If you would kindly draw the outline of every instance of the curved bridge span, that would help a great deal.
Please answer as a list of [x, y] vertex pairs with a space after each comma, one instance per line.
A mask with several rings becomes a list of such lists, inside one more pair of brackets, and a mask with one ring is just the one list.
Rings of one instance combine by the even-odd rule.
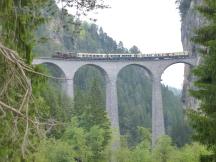
[[156, 141], [160, 136], [165, 134], [164, 118], [163, 113], [163, 107], [161, 91], [161, 77], [162, 73], [166, 70], [166, 68], [174, 64], [179, 63], [184, 63], [192, 66], [192, 67], [197, 65], [198, 59], [195, 57], [190, 57], [180, 58], [172, 57], [174, 58], [164, 59], [138, 60], [87, 60], [67, 59], [45, 58], [38, 58], [33, 60], [33, 64], [42, 64], [49, 63], [54, 64], [60, 68], [63, 72], [66, 78], [66, 90], [68, 95], [72, 97], [74, 96], [74, 78], [75, 74], [79, 69], [85, 65], [91, 65], [101, 70], [106, 79], [106, 110], [110, 119], [113, 128], [119, 129], [118, 109], [117, 86], [117, 78], [120, 71], [125, 67], [131, 65], [137, 65], [144, 68], [149, 72], [152, 82], [152, 144], [154, 145]]

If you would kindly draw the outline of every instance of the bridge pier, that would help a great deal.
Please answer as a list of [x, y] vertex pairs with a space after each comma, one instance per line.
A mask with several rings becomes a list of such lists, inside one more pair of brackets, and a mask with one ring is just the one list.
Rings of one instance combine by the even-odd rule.
[[120, 145], [120, 135], [119, 124], [118, 107], [117, 87], [117, 77], [112, 77], [110, 78], [106, 78], [106, 110], [108, 114], [108, 116], [111, 122], [111, 127], [113, 130], [113, 136], [114, 140], [113, 143], [113, 147], [114, 149], [119, 147]]
[[163, 110], [163, 104], [161, 90], [161, 75], [154, 75], [152, 79], [152, 146], [154, 146], [157, 140], [160, 136], [165, 135], [164, 117]]
[[67, 82], [64, 84], [66, 84], [64, 88], [67, 95], [72, 98], [74, 97], [74, 84], [73, 79], [69, 79], [65, 81]]

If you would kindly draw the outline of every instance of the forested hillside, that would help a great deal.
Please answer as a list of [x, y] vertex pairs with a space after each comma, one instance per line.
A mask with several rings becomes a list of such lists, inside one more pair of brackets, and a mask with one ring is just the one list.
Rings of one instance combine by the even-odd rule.
[[67, 12], [63, 14], [58, 8], [55, 4], [51, 4], [52, 11], [46, 12], [45, 9], [44, 13], [49, 20], [48, 22], [40, 26], [36, 33], [36, 37], [38, 42], [34, 48], [35, 54], [38, 56], [49, 56], [53, 55], [57, 51], [68, 51], [83, 52], [87, 52], [118, 53], [127, 53], [131, 50], [138, 50], [136, 46], [134, 46], [129, 50], [125, 48], [122, 42], [116, 42], [114, 39], [107, 35], [107, 33], [103, 31], [102, 27], [98, 27], [96, 24], [92, 23], [77, 21], [74, 20], [73, 16], [68, 14]]

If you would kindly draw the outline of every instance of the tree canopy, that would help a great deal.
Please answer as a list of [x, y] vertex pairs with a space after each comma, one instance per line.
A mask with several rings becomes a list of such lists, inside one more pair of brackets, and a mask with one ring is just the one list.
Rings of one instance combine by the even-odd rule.
[[194, 138], [203, 144], [207, 146], [216, 153], [216, 141], [215, 137], [216, 131], [216, 111], [215, 107], [216, 103], [216, 48], [216, 16], [215, 18], [216, 12], [216, 5], [214, 0], [205, 0], [202, 6], [197, 7], [197, 9], [204, 17], [209, 22], [195, 32], [196, 34], [193, 39], [194, 42], [200, 45], [199, 52], [202, 57], [202, 63], [196, 67], [194, 71], [194, 75], [196, 76], [196, 81], [194, 82], [195, 88], [191, 90], [191, 94], [200, 101], [198, 110], [194, 110], [189, 111], [190, 120], [194, 129]]

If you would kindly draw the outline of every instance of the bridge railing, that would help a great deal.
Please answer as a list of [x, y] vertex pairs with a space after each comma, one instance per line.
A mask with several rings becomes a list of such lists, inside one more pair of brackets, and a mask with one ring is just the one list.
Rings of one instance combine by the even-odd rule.
[[56, 54], [51, 57], [54, 58], [63, 59], [67, 59], [86, 60], [154, 60], [171, 59], [186, 58], [190, 57], [190, 56], [187, 51], [185, 51], [183, 52], [166, 53], [162, 53], [156, 54], [158, 53], [150, 54], [140, 54], [142, 53], [134, 54], [108, 54], [90, 53], [70, 53], [72, 52], [66, 53], [56, 52]]

